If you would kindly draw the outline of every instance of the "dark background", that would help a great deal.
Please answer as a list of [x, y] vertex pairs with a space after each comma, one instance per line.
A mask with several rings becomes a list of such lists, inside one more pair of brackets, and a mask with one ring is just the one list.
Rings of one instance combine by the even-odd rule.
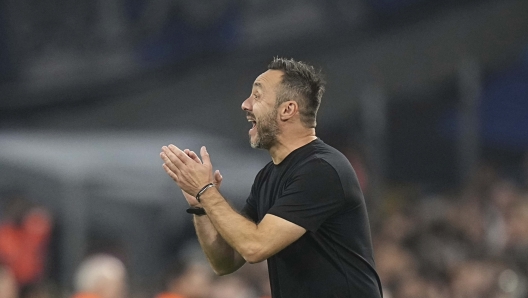
[[481, 164], [490, 164], [503, 176], [523, 184], [525, 177], [523, 165], [528, 149], [528, 4], [523, 0], [486, 0], [442, 1], [423, 0], [241, 1], [173, 1], [115, 0], [108, 1], [0, 0], [0, 190], [8, 194], [15, 190], [52, 211], [57, 225], [50, 262], [50, 275], [67, 288], [76, 263], [92, 251], [109, 250], [125, 256], [136, 281], [145, 282], [161, 269], [164, 259], [178, 253], [182, 241], [194, 237], [187, 217], [181, 211], [185, 206], [177, 188], [163, 173], [158, 155], [161, 146], [172, 142], [196, 150], [203, 144], [209, 145], [216, 166], [224, 172], [226, 192], [235, 205], [242, 205], [254, 175], [268, 159], [265, 152], [251, 151], [247, 143], [247, 124], [240, 105], [249, 94], [252, 83], [275, 55], [310, 62], [325, 72], [328, 85], [318, 117], [318, 136], [360, 162], [368, 181], [363, 187], [375, 221], [387, 189], [405, 184], [429, 194], [455, 190], [469, 180]]

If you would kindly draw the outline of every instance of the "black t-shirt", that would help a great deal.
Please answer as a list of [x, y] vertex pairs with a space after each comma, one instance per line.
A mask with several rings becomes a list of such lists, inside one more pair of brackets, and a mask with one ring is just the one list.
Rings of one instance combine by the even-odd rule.
[[307, 232], [296, 241], [268, 259], [268, 266], [273, 298], [328, 298], [354, 297], [367, 298], [382, 298], [380, 280], [375, 270], [368, 217], [364, 200], [355, 172], [345, 156], [319, 139], [317, 139], [290, 153], [280, 164], [276, 165], [270, 162], [257, 175], [242, 213], [257, 223], [268, 213], [282, 218], [305, 228]]

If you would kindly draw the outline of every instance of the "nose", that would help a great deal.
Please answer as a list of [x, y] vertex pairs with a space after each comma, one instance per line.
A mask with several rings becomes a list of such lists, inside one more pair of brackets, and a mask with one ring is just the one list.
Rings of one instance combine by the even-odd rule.
[[242, 110], [246, 111], [250, 111], [251, 109], [251, 96], [249, 97], [245, 100], [243, 102], [241, 106]]

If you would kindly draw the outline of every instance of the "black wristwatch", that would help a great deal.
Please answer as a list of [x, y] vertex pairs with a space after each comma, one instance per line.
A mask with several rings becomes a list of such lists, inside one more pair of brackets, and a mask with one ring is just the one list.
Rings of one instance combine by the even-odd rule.
[[193, 214], [199, 216], [206, 215], [205, 209], [200, 207], [191, 207], [187, 209], [186, 208], [186, 212], [190, 214]]

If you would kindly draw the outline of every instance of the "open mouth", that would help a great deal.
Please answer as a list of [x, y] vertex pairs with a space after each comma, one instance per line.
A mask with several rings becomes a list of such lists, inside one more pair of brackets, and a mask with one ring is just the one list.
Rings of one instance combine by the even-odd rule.
[[249, 118], [248, 119], [248, 123], [249, 122], [252, 124], [252, 128], [251, 129], [255, 128], [256, 124], [256, 120]]

